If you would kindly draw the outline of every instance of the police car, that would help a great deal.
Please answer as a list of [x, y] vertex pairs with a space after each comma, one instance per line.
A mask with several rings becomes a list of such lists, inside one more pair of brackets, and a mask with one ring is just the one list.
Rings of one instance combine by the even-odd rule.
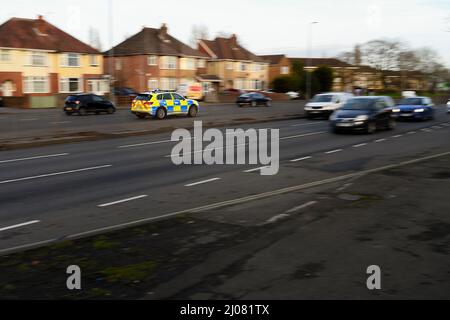
[[132, 103], [131, 112], [141, 119], [146, 118], [150, 116], [161, 120], [170, 115], [185, 115], [191, 117], [196, 117], [199, 111], [199, 103], [194, 100], [188, 99], [177, 93], [157, 90], [155, 91], [138, 94]]

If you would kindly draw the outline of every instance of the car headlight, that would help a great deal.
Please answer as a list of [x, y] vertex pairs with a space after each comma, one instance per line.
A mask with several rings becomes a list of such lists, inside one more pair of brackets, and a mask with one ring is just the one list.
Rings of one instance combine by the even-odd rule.
[[419, 113], [421, 113], [425, 111], [425, 109], [421, 108], [419, 109], [414, 110], [414, 112]]
[[394, 108], [392, 111], [392, 112], [397, 113], [401, 112], [401, 109], [397, 108]]
[[365, 121], [369, 119], [368, 115], [359, 115], [361, 116], [357, 116], [355, 119], [355, 121]]

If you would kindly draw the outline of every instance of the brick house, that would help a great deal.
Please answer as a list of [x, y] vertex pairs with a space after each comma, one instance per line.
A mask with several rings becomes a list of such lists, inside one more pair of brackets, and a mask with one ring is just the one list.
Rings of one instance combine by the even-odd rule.
[[260, 57], [270, 63], [269, 68], [269, 77], [268, 82], [270, 87], [271, 86], [274, 80], [279, 77], [283, 76], [287, 76], [290, 75], [291, 71], [291, 64], [290, 60], [285, 56], [287, 55], [280, 54], [278, 55], [261, 55]]
[[171, 36], [168, 32], [167, 26], [164, 23], [160, 29], [150, 28], [144, 28], [138, 33], [119, 44], [110, 50], [104, 53], [106, 73], [111, 74], [114, 80], [114, 87], [128, 87], [140, 92], [157, 89], [166, 90], [176, 90], [182, 84], [189, 84], [199, 81], [198, 76], [206, 73], [208, 56], [190, 47]]
[[199, 51], [206, 55], [211, 59], [208, 63], [207, 73], [214, 75], [222, 80], [220, 89], [229, 89], [231, 88], [245, 90], [262, 90], [267, 88], [269, 83], [269, 62], [245, 49], [239, 43], [236, 35], [233, 35], [229, 38], [218, 37], [213, 40], [199, 40], [198, 47]]
[[0, 25], [0, 95], [7, 97], [30, 97], [31, 101], [30, 106], [44, 106], [49, 107], [58, 105], [58, 95], [65, 96], [70, 93], [93, 92], [102, 94], [110, 90], [103, 76], [103, 58], [100, 52], [47, 22], [43, 17], [39, 15], [38, 19], [31, 19], [13, 18]]

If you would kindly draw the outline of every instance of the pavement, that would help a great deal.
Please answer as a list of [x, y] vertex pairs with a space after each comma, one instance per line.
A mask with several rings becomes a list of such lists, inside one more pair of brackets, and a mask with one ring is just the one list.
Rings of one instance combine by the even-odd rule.
[[205, 126], [214, 127], [218, 126], [244, 124], [267, 121], [272, 121], [276, 119], [291, 119], [303, 116], [304, 101], [276, 101], [271, 108], [260, 107], [256, 108], [241, 108], [237, 113], [237, 106], [233, 104], [202, 104], [199, 116], [195, 119], [179, 116], [171, 117], [163, 121], [158, 121], [153, 119], [141, 120], [130, 113], [129, 109], [120, 109], [113, 115], [90, 115], [85, 117], [65, 115], [61, 109], [24, 109], [0, 108], [0, 150], [6, 150], [72, 142], [90, 141], [165, 132], [170, 132], [177, 128], [191, 128], [195, 120], [202, 120]]
[[[174, 145], [167, 133], [0, 152], [0, 195], [2, 206], [0, 217], [0, 264], [4, 270], [0, 279], [0, 296], [10, 297], [127, 298], [170, 299], [186, 298], [199, 299], [404, 298], [449, 298], [449, 204], [446, 200], [448, 190], [450, 118], [441, 105], [433, 122], [401, 122], [395, 131], [381, 131], [374, 135], [353, 134], [337, 135], [329, 133], [327, 121], [297, 119], [238, 126], [242, 128], [280, 128], [280, 173], [275, 176], [261, 176], [256, 165], [174, 166], [169, 156]], [[64, 266], [68, 263], [81, 265], [88, 270], [89, 290], [74, 294], [66, 292], [61, 277], [65, 277]], [[365, 286], [365, 268], [374, 263], [385, 269], [386, 289], [380, 292], [369, 292]]]

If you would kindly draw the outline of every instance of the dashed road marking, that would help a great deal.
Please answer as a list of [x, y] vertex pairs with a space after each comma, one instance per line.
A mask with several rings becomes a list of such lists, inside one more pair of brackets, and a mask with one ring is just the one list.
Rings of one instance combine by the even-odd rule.
[[112, 202], [99, 205], [97, 206], [101, 208], [102, 208], [124, 203], [140, 199], [148, 197], [148, 195], [142, 195], [138, 196], [125, 199]]
[[210, 179], [202, 181], [189, 184], [185, 185], [185, 187], [191, 187], [199, 185], [208, 183], [216, 181], [221, 180], [221, 178], [212, 178], [214, 179]]
[[27, 226], [38, 223], [41, 221], [39, 220], [33, 220], [35, 221], [31, 221], [23, 223], [10, 226], [6, 227], [0, 228], [0, 232], [1, 232], [5, 231], [22, 227]]

